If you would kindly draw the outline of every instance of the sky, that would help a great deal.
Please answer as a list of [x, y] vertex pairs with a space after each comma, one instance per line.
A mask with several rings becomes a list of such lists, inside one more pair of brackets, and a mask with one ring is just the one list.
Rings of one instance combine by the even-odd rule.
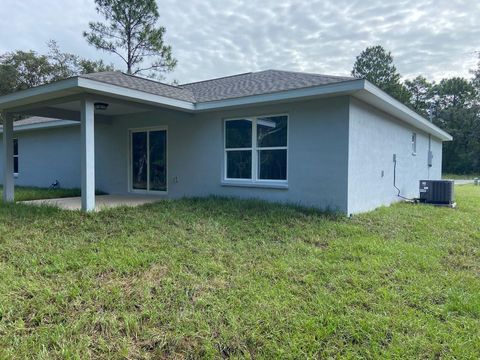
[[[161, 16], [160, 23], [167, 28], [166, 42], [172, 46], [174, 57], [179, 61], [176, 70], [167, 76], [167, 81], [189, 82], [253, 71], [276, 69], [338, 75], [349, 75], [356, 57], [365, 47], [379, 44], [392, 52], [396, 66], [404, 79], [422, 75], [433, 81], [452, 76], [470, 77], [469, 70], [476, 66], [480, 49], [480, 1], [472, 0], [256, 0], [157, 0]], [[47, 52], [46, 42], [51, 39], [56, 40], [62, 50], [93, 59], [102, 59], [108, 63], [114, 63], [120, 70], [125, 68], [117, 57], [99, 51], [88, 45], [82, 35], [82, 30], [87, 30], [89, 21], [102, 19], [96, 14], [94, 0], [0, 0], [0, 52], [31, 49], [41, 53]]]

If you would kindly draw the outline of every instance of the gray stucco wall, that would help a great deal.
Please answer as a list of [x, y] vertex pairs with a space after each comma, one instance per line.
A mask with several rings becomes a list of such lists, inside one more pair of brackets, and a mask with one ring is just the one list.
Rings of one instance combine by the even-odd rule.
[[[346, 212], [347, 208], [348, 106], [348, 96], [339, 98], [327, 99], [217, 112], [202, 113], [193, 115], [171, 111], [162, 111], [116, 117], [110, 122], [96, 126], [96, 182], [98, 188], [110, 193], [128, 193], [128, 169], [129, 129], [159, 126], [168, 126], [168, 198], [176, 198], [186, 196], [204, 196], [208, 195], [233, 196], [244, 198], [256, 198], [279, 202], [286, 202]], [[222, 186], [223, 150], [223, 126], [225, 118], [277, 114], [289, 114], [288, 189], [281, 189], [229, 186]]]
[[[397, 195], [398, 191], [393, 187], [393, 171], [394, 167], [393, 154], [397, 154], [397, 170], [396, 183], [401, 191], [401, 196], [410, 197], [419, 197], [419, 179], [441, 179], [442, 147], [442, 141], [431, 136], [431, 149], [433, 153], [433, 166], [429, 168], [428, 163], [429, 135], [408, 125], [352, 97], [350, 103], [348, 177], [348, 213], [357, 213], [366, 211], [401, 200]], [[411, 137], [413, 132], [417, 133], [417, 150], [416, 155], [412, 155]]]
[[[15, 181], [15, 185], [46, 187], [50, 186], [55, 180], [59, 181], [62, 187], [69, 188], [76, 188], [80, 187], [80, 154], [79, 150], [80, 142], [80, 126], [71, 126], [67, 127], [15, 132], [13, 137], [18, 138], [19, 154], [19, 174]], [[1, 136], [0, 137], [0, 159], [2, 159], [3, 147]], [[0, 166], [0, 183], [3, 183], [3, 166]]]
[[[348, 96], [335, 98], [248, 108], [227, 111], [190, 114], [167, 110], [119, 116], [107, 121], [95, 121], [96, 178], [96, 188], [112, 194], [124, 194], [129, 192], [129, 129], [167, 126], [168, 168], [168, 198], [215, 195], [262, 199], [279, 202], [285, 202], [346, 212], [347, 206], [348, 110], [349, 102]], [[288, 133], [289, 140], [288, 157], [288, 189], [228, 186], [222, 185], [224, 157], [223, 130], [225, 118], [266, 115], [289, 114]], [[73, 127], [19, 132], [14, 135], [19, 138], [20, 172], [15, 184], [47, 187], [57, 178], [63, 187], [80, 187], [80, 126]]]

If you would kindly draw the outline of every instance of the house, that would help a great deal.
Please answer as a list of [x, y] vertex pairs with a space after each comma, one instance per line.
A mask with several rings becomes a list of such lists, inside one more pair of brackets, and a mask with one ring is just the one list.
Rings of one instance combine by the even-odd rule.
[[[4, 201], [14, 201], [14, 183], [21, 185], [48, 186], [57, 179], [63, 187], [82, 187], [82, 208], [87, 211], [95, 208], [95, 188], [111, 194], [148, 193], [167, 198], [214, 195], [264, 199], [270, 201], [292, 203], [351, 214], [367, 211], [399, 200], [403, 197], [418, 197], [418, 180], [423, 179], [437, 179], [441, 178], [442, 142], [452, 140], [450, 135], [365, 80], [346, 77], [269, 70], [174, 86], [118, 72], [94, 73], [75, 77], [0, 97], [0, 110], [4, 116], [1, 176], [4, 186]], [[13, 125], [14, 115], [32, 116]]]

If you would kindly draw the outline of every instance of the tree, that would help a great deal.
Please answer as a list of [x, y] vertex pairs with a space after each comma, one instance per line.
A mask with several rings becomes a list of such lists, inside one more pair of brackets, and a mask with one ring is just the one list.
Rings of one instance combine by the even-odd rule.
[[477, 90], [477, 95], [480, 95], [480, 51], [476, 52], [478, 53], [479, 60], [477, 64], [477, 69], [471, 71], [471, 72], [473, 75], [474, 76], [472, 81], [473, 83], [473, 84]]
[[477, 92], [474, 86], [474, 82], [463, 78], [456, 77], [448, 79], [442, 79], [440, 83], [433, 87], [433, 91], [437, 99], [436, 104], [437, 108], [434, 123], [443, 128], [453, 136], [453, 141], [444, 144], [443, 161], [444, 165], [443, 170], [446, 172], [463, 174], [476, 172], [480, 172], [480, 108], [477, 97]]
[[[165, 27], [158, 26], [159, 12], [155, 0], [95, 0], [97, 12], [105, 18], [106, 22], [89, 22], [90, 31], [82, 33], [89, 44], [98, 49], [118, 55], [125, 62], [128, 74], [138, 74], [146, 72], [152, 77], [161, 77], [163, 73], [173, 70], [177, 62], [173, 57], [171, 47], [164, 43]], [[152, 60], [145, 65], [147, 58]]]
[[51, 39], [47, 44], [49, 48], [48, 58], [53, 68], [51, 81], [55, 81], [75, 76], [79, 74], [85, 74], [95, 72], [111, 71], [115, 70], [112, 64], [107, 65], [101, 60], [91, 60], [69, 53], [61, 52], [56, 42]]
[[430, 115], [429, 111], [432, 104], [433, 98], [433, 89], [434, 83], [430, 83], [426, 78], [422, 76], [418, 76], [412, 80], [407, 80], [403, 83], [410, 95], [409, 106], [418, 113], [425, 117], [429, 117]]
[[59, 49], [55, 41], [48, 41], [49, 53], [45, 55], [39, 54], [34, 51], [23, 51], [19, 50], [5, 53], [0, 56], [0, 94], [5, 94], [63, 79], [84, 73], [114, 70], [113, 66], [104, 64], [102, 60], [96, 61], [89, 60], [69, 53], [62, 53]]
[[0, 86], [2, 94], [25, 89], [43, 84], [49, 81], [52, 71], [52, 67], [47, 56], [43, 55], [38, 55], [33, 51], [18, 51], [4, 54], [0, 56]]
[[401, 84], [400, 79], [401, 77], [396, 68], [393, 62], [393, 56], [378, 44], [377, 46], [368, 47], [357, 56], [352, 71], [352, 76], [359, 78], [364, 78], [404, 103], [408, 103], [410, 96], [407, 89]]

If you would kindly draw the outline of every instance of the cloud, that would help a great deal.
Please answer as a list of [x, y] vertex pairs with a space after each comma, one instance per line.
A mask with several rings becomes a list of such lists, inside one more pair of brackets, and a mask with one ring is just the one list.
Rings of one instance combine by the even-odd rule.
[[[456, 0], [372, 0], [368, 1], [336, 0], [307, 1], [293, 0], [221, 0], [199, 1], [160, 0], [159, 4], [162, 24], [167, 28], [166, 40], [172, 47], [179, 66], [168, 78], [186, 82], [270, 68], [343, 75], [349, 74], [356, 56], [367, 46], [380, 44], [392, 52], [398, 69], [405, 78], [422, 74], [428, 78], [437, 80], [447, 76], [469, 76], [469, 70], [476, 65], [475, 51], [480, 50], [480, 1]], [[121, 62], [113, 56], [98, 52], [87, 45], [81, 34], [90, 20], [99, 19], [92, 0], [79, 0], [67, 2], [52, 0], [2, 0], [1, 12], [6, 11], [8, 20], [0, 22], [0, 52], [30, 48], [44, 52], [46, 40], [56, 39], [63, 50], [94, 58], [102, 58], [121, 67]]]

